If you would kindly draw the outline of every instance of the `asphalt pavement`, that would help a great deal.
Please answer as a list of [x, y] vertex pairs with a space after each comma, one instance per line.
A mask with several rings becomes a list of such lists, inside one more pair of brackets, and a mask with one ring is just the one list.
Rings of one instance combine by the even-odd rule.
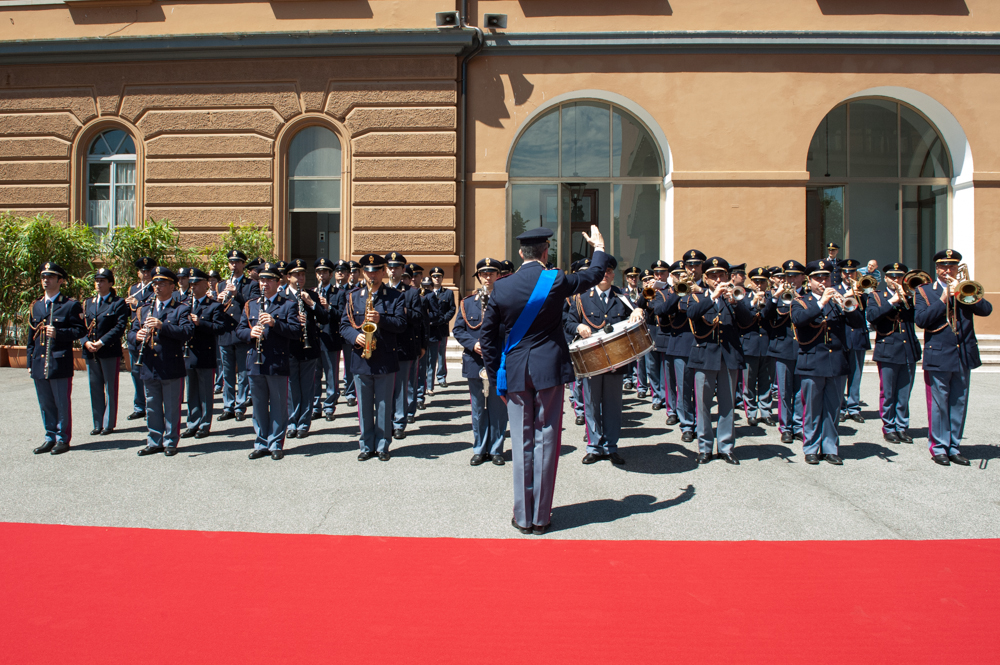
[[[124, 420], [131, 411], [132, 384], [123, 373], [119, 428], [113, 435], [92, 437], [87, 374], [76, 372], [73, 395], [74, 433], [71, 452], [60, 456], [31, 454], [43, 437], [33, 384], [25, 370], [0, 368], [0, 521], [146, 528], [420, 537], [525, 538], [510, 526], [513, 481], [508, 438], [505, 466], [469, 466], [472, 442], [467, 387], [453, 364], [448, 387], [436, 391], [403, 440], [393, 442], [391, 461], [357, 462], [357, 412], [341, 401], [334, 422], [319, 421], [305, 440], [288, 440], [284, 460], [247, 460], [253, 442], [252, 421], [214, 423], [211, 438], [182, 440], [178, 456], [137, 457], [136, 451], [144, 445], [145, 422]], [[684, 540], [928, 539], [1000, 538], [1000, 442], [996, 407], [1000, 374], [974, 373], [963, 453], [973, 460], [970, 468], [932, 464], [927, 447], [925, 389], [920, 374], [911, 400], [913, 445], [884, 443], [877, 414], [878, 376], [866, 372], [862, 387], [864, 425], [848, 422], [840, 426], [843, 467], [805, 465], [800, 444], [782, 445], [776, 428], [748, 427], [744, 418], [737, 421], [737, 467], [718, 460], [699, 468], [695, 461], [697, 443], [682, 444], [678, 428], [666, 426], [664, 413], [626, 393], [621, 451], [628, 464], [617, 467], [606, 461], [585, 467], [580, 462], [585, 452], [583, 427], [574, 424], [567, 393], [562, 447], [550, 538]]]

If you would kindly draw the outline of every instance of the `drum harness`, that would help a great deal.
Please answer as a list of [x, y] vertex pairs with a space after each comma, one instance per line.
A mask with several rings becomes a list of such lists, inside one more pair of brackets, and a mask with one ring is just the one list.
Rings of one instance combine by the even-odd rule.
[[[577, 309], [584, 321], [593, 331], [603, 330], [609, 333], [613, 330], [612, 324], [608, 323], [606, 314], [603, 322], [596, 324], [591, 321], [584, 310], [582, 303], [582, 295], [578, 294], [574, 296]], [[626, 306], [630, 312], [635, 309], [621, 293], [613, 294], [617, 296]]]

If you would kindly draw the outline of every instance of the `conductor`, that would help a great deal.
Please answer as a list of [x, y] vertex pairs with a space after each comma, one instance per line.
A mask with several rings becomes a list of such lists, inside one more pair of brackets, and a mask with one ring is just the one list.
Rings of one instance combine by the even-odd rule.
[[[544, 534], [549, 528], [561, 436], [565, 384], [574, 379], [568, 346], [562, 327], [562, 311], [566, 298], [586, 291], [601, 282], [610, 258], [604, 251], [604, 240], [597, 226], [591, 226], [591, 236], [582, 236], [595, 249], [589, 268], [571, 275], [544, 268], [549, 259], [549, 237], [554, 234], [547, 228], [532, 229], [518, 236], [523, 263], [516, 273], [497, 282], [485, 313], [480, 342], [484, 363], [490, 379], [507, 405], [511, 434], [514, 471], [514, 513], [511, 524], [523, 534]], [[501, 330], [508, 331], [504, 340]]]

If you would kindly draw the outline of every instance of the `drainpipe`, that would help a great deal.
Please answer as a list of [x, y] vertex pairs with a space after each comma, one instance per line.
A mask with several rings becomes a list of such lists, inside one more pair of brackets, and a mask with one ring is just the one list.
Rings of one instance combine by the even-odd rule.
[[477, 42], [463, 57], [460, 69], [460, 88], [458, 128], [458, 161], [459, 189], [457, 198], [456, 243], [459, 260], [459, 272], [457, 288], [460, 297], [464, 292], [466, 269], [465, 249], [466, 225], [466, 179], [467, 109], [467, 69], [469, 61], [482, 51], [485, 41], [483, 30], [476, 26], [469, 25], [467, 16], [468, 0], [459, 0], [460, 29], [473, 29], [477, 35]]

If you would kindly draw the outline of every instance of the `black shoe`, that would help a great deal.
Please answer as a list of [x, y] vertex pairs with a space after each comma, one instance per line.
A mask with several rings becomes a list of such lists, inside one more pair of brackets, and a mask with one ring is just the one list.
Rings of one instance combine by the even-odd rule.
[[697, 457], [697, 463], [701, 465], [706, 464], [713, 459], [713, 455], [710, 453], [699, 453]]
[[415, 422], [415, 416], [413, 415], [407, 415], [406, 420], [408, 424], [414, 424]]
[[899, 432], [895, 432], [897, 437], [900, 442], [905, 443], [912, 444], [914, 440], [907, 432], [903, 431]]
[[600, 454], [592, 453], [587, 453], [582, 459], [582, 463], [586, 465], [594, 464], [602, 459], [602, 457]]
[[355, 407], [357, 404], [357, 399], [353, 397], [349, 397], [347, 400], [347, 406], [350, 407]]
[[648, 393], [640, 390], [641, 391], [637, 391], [637, 398], [640, 399], [644, 399], [648, 397]]
[[[50, 453], [52, 455], [59, 455], [69, 451], [70, 449], [70, 444], [63, 442], [56, 444], [52, 449]], [[964, 463], [968, 466], [968, 460]]]
[[254, 449], [248, 456], [249, 459], [254, 460], [262, 458], [270, 455], [270, 451], [267, 449]]
[[114, 428], [106, 428], [102, 430], [101, 435], [104, 436], [112, 434], [114, 432]]
[[675, 414], [670, 414], [666, 420], [666, 425], [671, 426], [679, 424], [679, 417]]
[[936, 463], [943, 466], [950, 466], [951, 464], [948, 456], [943, 454], [933, 455], [931, 460]]
[[794, 438], [792, 432], [788, 431], [781, 432], [781, 442], [786, 444], [790, 444], [794, 442]]
[[499, 466], [504, 466], [505, 462], [504, 457], [500, 454], [496, 454], [491, 457], [492, 464]]
[[631, 392], [635, 389], [633, 384], [630, 382], [624, 382], [623, 385], [623, 392]]
[[893, 443], [900, 443], [900, 439], [898, 435], [894, 432], [889, 431], [884, 433], [883, 437], [886, 442]]
[[483, 454], [474, 454], [470, 461], [470, 466], [478, 466], [482, 464], [486, 461], [487, 456]]
[[758, 420], [759, 424], [763, 424], [767, 426], [771, 426], [772, 427], [776, 425], [776, 423], [773, 419], [773, 418], [769, 416], [762, 419], [764, 420], [759, 421]]
[[865, 422], [864, 418], [859, 414], [849, 414], [847, 418], [857, 423], [862, 424]]
[[178, 452], [178, 451], [176, 446], [172, 447], [166, 447], [164, 450], [164, 455], [167, 456], [175, 456]]
[[324, 415], [325, 420], [329, 422], [334, 420], [334, 412], [330, 411], [331, 412], [326, 412]]
[[224, 421], [235, 418], [235, 412], [224, 411], [217, 417], [217, 421], [221, 422]]
[[842, 459], [836, 454], [826, 454], [824, 457], [825, 461], [833, 465], [841, 466], [843, 463]]
[[188, 429], [184, 431], [183, 431], [180, 437], [181, 438], [189, 438], [193, 437], [197, 434], [197, 430], [192, 429]]
[[418, 401], [417, 406], [418, 410], [425, 410], [426, 406], [424, 401]]
[[519, 526], [516, 522], [513, 516], [511, 520], [511, 525], [521, 533], [521, 534], [528, 535], [532, 533], [532, 529]]
[[812, 465], [816, 465], [819, 463], [819, 459], [818, 455], [814, 454], [805, 454], [805, 463]]
[[379, 454], [378, 452], [378, 457], [379, 461], [385, 462], [390, 460], [391, 458], [389, 453], [387, 452], [380, 452]]
[[158, 453], [164, 452], [164, 447], [160, 446], [147, 446], [137, 452], [137, 456], [146, 456]]
[[734, 465], [740, 465], [740, 462], [730, 453], [720, 453], [719, 457], [729, 464]]
[[135, 420], [147, 417], [146, 416], [146, 413], [143, 411], [135, 411], [127, 417], [127, 420]]
[[41, 446], [34, 449], [33, 451], [34, 455], [48, 453], [55, 447], [55, 442], [54, 441], [50, 442], [46, 442]]
[[236, 412], [235, 414], [235, 418], [237, 422], [241, 422], [245, 420], [246, 416], [245, 412]]
[[399, 440], [404, 439], [406, 435], [404, 429], [394, 429], [392, 435], [393, 438]]
[[551, 524], [546, 524], [544, 525], [533, 525], [531, 532], [534, 535], [544, 535], [550, 528]]
[[838, 417], [838, 423], [842, 423], [846, 422], [847, 418], [847, 415], [842, 413]]
[[607, 457], [613, 464], [620, 465], [626, 465], [626, 460], [620, 456], [617, 452], [612, 452]]
[[755, 417], [749, 417], [747, 423], [750, 426], [756, 426], [759, 420]]
[[199, 429], [195, 435], [195, 439], [202, 439], [208, 437], [210, 434], [210, 430], [206, 429]]
[[[948, 457], [951, 462], [963, 466], [970, 466], [970, 461], [959, 453], [954, 455], [949, 455]], [[54, 450], [52, 454], [56, 454]]]
[[279, 460], [283, 459], [284, 454], [282, 448], [277, 450], [271, 451], [270, 455], [273, 460]]
[[92, 430], [91, 430], [90, 434], [91, 436], [95, 436], [101, 434], [103, 428], [97, 427]]
[[657, 403], [653, 403], [651, 408], [654, 411], [660, 410], [664, 408], [664, 405]]
[[446, 381], [442, 381], [437, 385], [441, 388], [448, 388], [447, 383]]
[[293, 429], [291, 429], [286, 431], [286, 439], [293, 439], [297, 437], [297, 431]]
[[682, 434], [681, 442], [690, 442], [694, 441], [695, 437], [694, 432], [686, 431]]
[[223, 390], [222, 388], [215, 388], [213, 392], [213, 394], [217, 395], [222, 394]]
[[321, 415], [321, 410], [317, 409], [314, 409], [311, 414], [311, 418], [314, 419], [319, 419]]
[[576, 416], [575, 419], [575, 424], [579, 426], [585, 424], [585, 417], [583, 416]]
[[375, 457], [375, 453], [371, 452], [361, 452], [358, 456], [357, 460], [363, 462]]

